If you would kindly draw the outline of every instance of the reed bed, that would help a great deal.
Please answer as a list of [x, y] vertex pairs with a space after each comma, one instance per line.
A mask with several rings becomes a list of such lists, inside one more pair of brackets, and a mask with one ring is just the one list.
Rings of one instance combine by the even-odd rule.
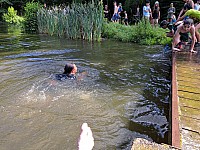
[[46, 9], [42, 8], [38, 10], [37, 16], [38, 26], [39, 33], [45, 33], [51, 35], [65, 36], [66, 37], [70, 39], [82, 39], [91, 41], [95, 40], [100, 41], [101, 37], [103, 22], [104, 21], [103, 16], [103, 7], [102, 2], [96, 3], [92, 1], [92, 2], [85, 4], [76, 3], [72, 3], [69, 7], [63, 8], [54, 7], [50, 9]]

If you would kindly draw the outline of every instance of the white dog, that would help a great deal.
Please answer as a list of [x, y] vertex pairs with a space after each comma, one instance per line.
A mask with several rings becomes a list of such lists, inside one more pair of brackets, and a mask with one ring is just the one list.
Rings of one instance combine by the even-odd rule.
[[88, 125], [87, 123], [83, 123], [81, 129], [82, 130], [80, 136], [79, 140], [78, 145], [79, 150], [92, 150], [94, 145], [94, 140], [93, 135], [91, 129]]

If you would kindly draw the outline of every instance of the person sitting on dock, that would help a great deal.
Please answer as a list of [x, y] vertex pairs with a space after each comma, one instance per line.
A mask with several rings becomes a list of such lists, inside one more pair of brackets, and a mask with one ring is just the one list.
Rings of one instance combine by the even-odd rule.
[[77, 68], [75, 64], [67, 63], [64, 68], [64, 72], [61, 74], [56, 74], [56, 78], [57, 80], [72, 79], [76, 79]]
[[[192, 44], [191, 42], [190, 52], [196, 53], [195, 52], [197, 51], [194, 51], [194, 46], [196, 38], [195, 37], [195, 28], [193, 24], [193, 20], [191, 19], [186, 19], [188, 20], [184, 20], [183, 23], [184, 24], [179, 25], [174, 35], [172, 44], [172, 48], [173, 52], [178, 51], [180, 51], [180, 48], [176, 48], [175, 45], [176, 47], [179, 43], [180, 44], [181, 41], [185, 41], [188, 40], [189, 36], [188, 33], [190, 33], [192, 38]], [[182, 40], [181, 38], [182, 36]]]

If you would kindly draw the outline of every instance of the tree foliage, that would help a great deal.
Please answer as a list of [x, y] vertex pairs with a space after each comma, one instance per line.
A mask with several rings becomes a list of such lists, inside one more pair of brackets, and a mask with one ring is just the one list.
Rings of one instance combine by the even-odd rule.
[[36, 32], [38, 30], [37, 19], [37, 12], [41, 6], [39, 2], [30, 2], [26, 3], [26, 5], [24, 9], [25, 11], [25, 30], [27, 31], [31, 31]]
[[3, 14], [3, 18], [5, 21], [6, 22], [12, 24], [20, 25], [24, 20], [24, 18], [17, 15], [17, 10], [14, 10], [14, 8], [12, 6], [8, 8], [8, 12]]

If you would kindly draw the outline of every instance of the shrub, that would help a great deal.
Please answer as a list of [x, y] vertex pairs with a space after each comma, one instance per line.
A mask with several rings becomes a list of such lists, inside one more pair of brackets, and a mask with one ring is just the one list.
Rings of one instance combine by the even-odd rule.
[[17, 10], [13, 10], [15, 9], [11, 6], [12, 7], [8, 7], [8, 12], [3, 14], [3, 18], [5, 22], [16, 25], [20, 25], [24, 20], [24, 18], [17, 15]]
[[127, 26], [117, 23], [105, 23], [103, 26], [103, 32], [102, 36], [108, 38], [115, 39], [126, 42], [133, 42], [142, 44], [147, 45], [163, 45], [171, 43], [171, 38], [166, 37], [166, 32], [164, 29], [156, 27], [152, 27], [152, 25], [148, 22], [144, 22], [146, 21], [142, 20], [136, 25], [131, 26]]
[[36, 32], [38, 31], [37, 18], [37, 12], [38, 10], [41, 6], [39, 2], [35, 2], [31, 1], [33, 2], [27, 2], [25, 8], [24, 7], [25, 11], [25, 30], [27, 31]]
[[105, 22], [103, 26], [103, 30], [102, 37], [104, 37], [118, 40], [126, 42], [133, 42], [133, 39], [135, 31], [134, 26], [126, 26], [121, 24], [115, 23], [107, 23]]

